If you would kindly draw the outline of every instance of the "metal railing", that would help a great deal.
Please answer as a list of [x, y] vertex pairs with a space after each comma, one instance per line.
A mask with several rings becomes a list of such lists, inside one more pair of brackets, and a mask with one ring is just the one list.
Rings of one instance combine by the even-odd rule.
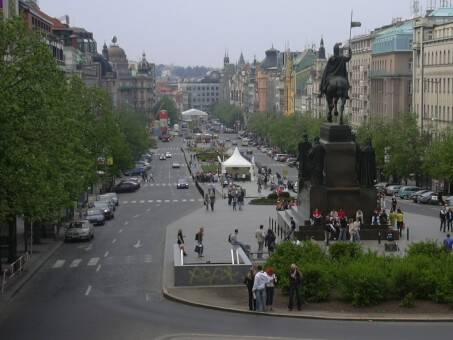
[[24, 270], [25, 265], [28, 261], [30, 258], [30, 256], [28, 252], [21, 256], [15, 261], [8, 265], [6, 266], [8, 267], [3, 270], [2, 276], [1, 287], [1, 293], [3, 294], [5, 290], [9, 280], [16, 276], [16, 275]]

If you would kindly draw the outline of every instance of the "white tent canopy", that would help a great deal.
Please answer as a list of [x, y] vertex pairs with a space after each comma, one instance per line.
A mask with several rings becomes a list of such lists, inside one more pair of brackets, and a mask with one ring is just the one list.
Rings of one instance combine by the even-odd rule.
[[182, 112], [182, 115], [183, 119], [201, 118], [205, 118], [209, 115], [207, 113], [200, 110], [194, 109], [189, 109], [189, 110]]
[[226, 160], [222, 164], [224, 168], [230, 167], [241, 168], [251, 168], [252, 164], [240, 154], [239, 149], [236, 147], [231, 157]]

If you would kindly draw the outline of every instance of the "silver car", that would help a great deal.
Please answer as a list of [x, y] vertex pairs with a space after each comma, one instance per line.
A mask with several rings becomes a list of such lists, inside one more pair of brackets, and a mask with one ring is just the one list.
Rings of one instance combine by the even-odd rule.
[[94, 225], [104, 225], [105, 223], [105, 218], [104, 214], [101, 210], [97, 209], [89, 209], [87, 212], [87, 220]]
[[90, 223], [88, 220], [83, 220], [81, 221], [71, 222], [69, 226], [67, 228], [65, 232], [64, 241], [79, 240], [86, 240], [88, 241], [94, 238], [94, 228]]
[[112, 192], [109, 193], [106, 193], [99, 196], [100, 198], [100, 200], [105, 200], [103, 199], [111, 198], [117, 207], [119, 205], [119, 201], [118, 196], [116, 193]]

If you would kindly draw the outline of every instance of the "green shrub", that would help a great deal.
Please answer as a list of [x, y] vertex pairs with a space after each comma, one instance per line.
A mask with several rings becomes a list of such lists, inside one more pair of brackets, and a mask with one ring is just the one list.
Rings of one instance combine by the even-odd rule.
[[341, 298], [357, 307], [372, 306], [380, 303], [388, 297], [391, 285], [387, 273], [384, 259], [378, 257], [374, 254], [367, 254], [354, 261], [349, 263], [345, 263], [338, 269], [336, 277], [337, 281], [337, 285]]
[[266, 197], [269, 199], [277, 200], [278, 197], [277, 193], [273, 192], [271, 193]]
[[338, 261], [347, 261], [351, 260], [356, 259], [363, 254], [363, 249], [359, 243], [351, 242], [336, 242], [330, 246], [329, 250], [329, 254], [332, 259]]
[[328, 263], [326, 255], [318, 245], [309, 241], [307, 241], [297, 245], [291, 242], [283, 242], [277, 245], [275, 253], [267, 260], [265, 267], [273, 267], [279, 277], [279, 286], [286, 290], [289, 285], [289, 277], [290, 267], [292, 263], [297, 264], [301, 269], [303, 273], [304, 267], [308, 264], [315, 264], [319, 263], [324, 264]]
[[309, 263], [301, 266], [301, 272], [303, 276], [303, 283], [302, 288], [304, 300], [310, 302], [320, 302], [327, 301], [330, 295], [332, 289], [333, 283], [333, 278], [330, 265], [325, 263]]
[[403, 299], [400, 304], [400, 307], [407, 308], [414, 308], [415, 306], [415, 295], [412, 293], [408, 293]]
[[407, 252], [409, 256], [424, 255], [434, 257], [438, 257], [446, 253], [444, 247], [435, 241], [426, 241], [422, 242], [412, 243], [409, 247]]
[[286, 191], [285, 192], [281, 192], [278, 196], [278, 197], [283, 198], [290, 198], [290, 193]]

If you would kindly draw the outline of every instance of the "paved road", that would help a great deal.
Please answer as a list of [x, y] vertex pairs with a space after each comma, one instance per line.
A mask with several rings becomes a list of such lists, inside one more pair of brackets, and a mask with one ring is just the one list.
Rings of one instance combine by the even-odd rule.
[[[96, 227], [96, 236], [92, 243], [76, 243], [66, 244], [49, 260], [35, 277], [16, 296], [0, 316], [0, 339], [16, 340], [29, 339], [61, 340], [84, 339], [108, 340], [148, 339], [243, 339], [239, 336], [256, 336], [261, 338], [286, 337], [313, 339], [450, 339], [453, 325], [444, 323], [382, 323], [322, 321], [235, 314], [201, 309], [166, 301], [161, 295], [161, 279], [165, 229], [170, 223], [179, 219], [200, 206], [199, 195], [194, 187], [188, 190], [177, 190], [172, 184], [187, 173], [187, 169], [171, 170], [171, 161], [160, 161], [156, 158], [153, 162], [154, 185], [146, 186], [136, 193], [120, 195], [121, 204], [117, 211], [115, 219], [103, 227]], [[183, 161], [176, 142], [160, 144], [163, 151], [173, 147], [174, 160]]]

